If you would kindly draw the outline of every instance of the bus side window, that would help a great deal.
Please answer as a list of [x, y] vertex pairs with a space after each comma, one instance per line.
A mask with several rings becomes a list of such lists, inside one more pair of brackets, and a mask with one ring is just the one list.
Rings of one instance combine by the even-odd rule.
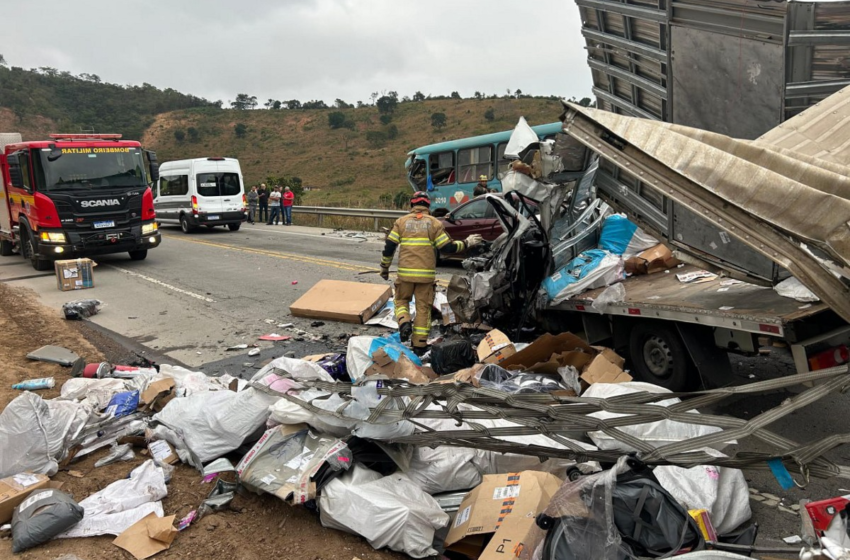
[[492, 178], [493, 174], [493, 147], [488, 145], [474, 148], [459, 150], [458, 154], [459, 166], [459, 183], [473, 183], [478, 181], [480, 176], [486, 176], [488, 180]]
[[507, 142], [503, 142], [498, 145], [497, 150], [498, 172], [499, 175], [506, 172], [510, 169], [511, 164], [510, 160], [504, 158], [504, 154], [507, 146]]
[[455, 183], [455, 156], [454, 152], [450, 151], [430, 155], [430, 174], [432, 182], [435, 186], [440, 185], [446, 185]]

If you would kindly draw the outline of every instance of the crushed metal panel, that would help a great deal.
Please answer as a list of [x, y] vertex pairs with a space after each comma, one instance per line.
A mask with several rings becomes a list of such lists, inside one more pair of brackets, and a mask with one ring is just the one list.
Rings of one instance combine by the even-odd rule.
[[564, 123], [566, 131], [619, 166], [625, 167], [675, 200], [788, 270], [846, 320], [850, 321], [850, 288], [826, 270], [806, 246], [816, 246], [845, 268], [850, 260], [850, 228], [846, 222], [850, 212], [850, 201], [807, 186], [773, 170], [786, 163], [780, 154], [770, 154], [778, 164], [774, 166], [760, 166], [733, 154], [738, 147], [745, 149], [749, 143], [728, 138], [725, 150], [694, 139], [703, 131], [694, 131], [692, 137], [675, 131], [684, 127], [621, 116], [569, 104]]
[[672, 122], [740, 138], [752, 139], [771, 129], [781, 122], [782, 93], [784, 86], [784, 50], [782, 45], [751, 39], [732, 38], [703, 30], [672, 26], [671, 35], [676, 79], [672, 83]]

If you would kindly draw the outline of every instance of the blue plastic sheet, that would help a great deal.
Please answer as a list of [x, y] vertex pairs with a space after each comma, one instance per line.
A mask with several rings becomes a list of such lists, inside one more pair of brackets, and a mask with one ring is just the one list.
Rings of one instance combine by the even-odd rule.
[[599, 248], [621, 256], [625, 253], [638, 227], [623, 216], [617, 214], [607, 217], [603, 224], [600, 236]]
[[405, 346], [401, 343], [399, 334], [397, 332], [380, 338], [376, 338], [372, 343], [369, 349], [369, 355], [382, 348], [392, 360], [397, 362], [403, 352], [412, 362], [418, 366], [422, 365], [421, 359], [410, 349]]
[[106, 414], [113, 417], [120, 417], [128, 415], [136, 411], [139, 404], [139, 392], [137, 391], [119, 393], [113, 396], [106, 408]]

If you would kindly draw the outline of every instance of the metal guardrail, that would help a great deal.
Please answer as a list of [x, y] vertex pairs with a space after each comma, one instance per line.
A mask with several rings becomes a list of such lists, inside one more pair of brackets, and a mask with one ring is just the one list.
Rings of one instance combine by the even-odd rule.
[[408, 213], [407, 211], [401, 210], [378, 209], [356, 208], [326, 207], [313, 206], [293, 206], [293, 213], [310, 214], [318, 216], [318, 225], [322, 226], [324, 215], [352, 217], [369, 218], [374, 219], [374, 230], [378, 230], [380, 219], [390, 219], [394, 220]]

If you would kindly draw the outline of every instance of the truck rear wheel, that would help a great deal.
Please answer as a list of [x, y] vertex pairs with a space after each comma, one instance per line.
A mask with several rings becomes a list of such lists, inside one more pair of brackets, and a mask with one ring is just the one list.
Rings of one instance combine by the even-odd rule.
[[13, 253], [13, 245], [11, 241], [7, 240], [0, 240], [0, 256], [11, 256]]
[[240, 223], [232, 223], [227, 225], [230, 231], [237, 231], [240, 229], [241, 225]]
[[36, 249], [36, 243], [31, 232], [27, 231], [26, 235], [23, 241], [23, 256], [30, 261], [34, 269], [38, 271], [46, 271], [53, 268], [53, 263], [49, 260], [39, 258]]
[[675, 328], [665, 324], [652, 321], [642, 321], [631, 328], [629, 352], [634, 372], [639, 380], [655, 384], [675, 392], [688, 389], [698, 378], [695, 371], [693, 378], [689, 375], [692, 365], [688, 352]]
[[190, 224], [185, 214], [180, 217], [180, 224], [182, 232], [187, 234], [193, 232], [196, 228]]
[[147, 256], [148, 250], [146, 249], [141, 249], [139, 250], [129, 251], [129, 255], [131, 260], [138, 261], [145, 260]]

